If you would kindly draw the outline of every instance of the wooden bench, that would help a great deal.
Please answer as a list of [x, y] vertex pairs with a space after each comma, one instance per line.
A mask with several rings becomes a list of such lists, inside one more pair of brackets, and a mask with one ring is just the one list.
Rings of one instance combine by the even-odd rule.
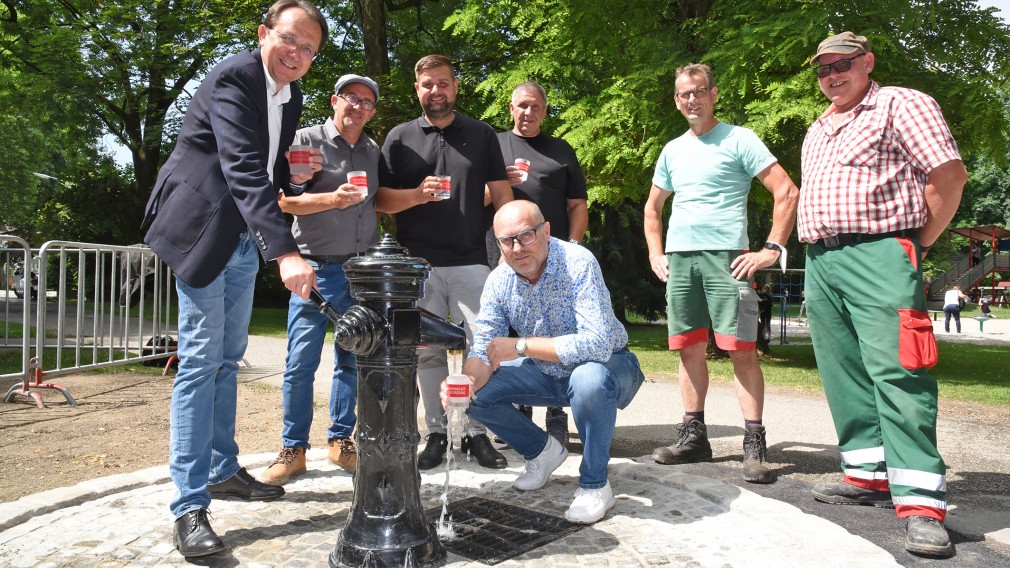
[[932, 317], [933, 321], [937, 321], [937, 317], [940, 315], [944, 314], [943, 310], [935, 310], [931, 309], [927, 312], [932, 315]]

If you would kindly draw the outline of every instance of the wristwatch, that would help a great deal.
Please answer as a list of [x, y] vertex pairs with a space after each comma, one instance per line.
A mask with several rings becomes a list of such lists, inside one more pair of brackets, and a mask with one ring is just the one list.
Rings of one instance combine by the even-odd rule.
[[781, 254], [785, 254], [785, 248], [777, 243], [769, 241], [765, 242], [765, 243], [763, 248], [777, 251]]
[[525, 337], [521, 337], [515, 345], [515, 350], [519, 357], [526, 357], [526, 352], [527, 346]]
[[779, 263], [783, 274], [786, 270], [787, 260], [787, 252], [785, 247], [777, 243], [770, 241], [766, 241], [763, 248], [777, 251], [779, 254]]

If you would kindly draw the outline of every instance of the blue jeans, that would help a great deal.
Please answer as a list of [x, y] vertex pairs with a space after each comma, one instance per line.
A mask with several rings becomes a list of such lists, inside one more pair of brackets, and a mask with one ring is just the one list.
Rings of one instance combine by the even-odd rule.
[[961, 333], [961, 329], [960, 314], [961, 310], [959, 306], [949, 305], [943, 308], [945, 315], [945, 331], [949, 333], [950, 331], [950, 322], [952, 315], [955, 321], [957, 333]]
[[177, 277], [176, 284], [179, 300], [179, 370], [174, 380], [170, 414], [170, 441], [169, 456], [170, 474], [178, 490], [170, 502], [171, 513], [178, 517], [192, 510], [209, 507], [211, 498], [206, 485], [226, 480], [238, 471], [238, 447], [235, 441], [237, 375], [239, 364], [247, 346], [255, 280], [259, 267], [259, 255], [248, 234], [243, 234], [233, 254], [220, 274], [207, 287], [194, 288]]
[[[283, 398], [283, 446], [310, 448], [309, 432], [313, 417], [313, 384], [330, 322], [313, 303], [293, 294], [290, 298], [287, 329], [288, 348], [282, 388]], [[356, 356], [334, 344], [334, 367], [330, 394], [328, 440], [350, 437], [355, 426], [356, 380]], [[355, 303], [351, 297], [342, 264], [326, 263], [318, 264], [310, 260], [306, 260], [316, 271], [317, 285], [324, 298], [331, 303], [334, 310], [342, 314]]]
[[520, 412], [513, 404], [552, 407], [569, 407], [584, 447], [579, 484], [581, 488], [596, 489], [606, 485], [611, 443], [615, 427], [617, 410], [625, 408], [636, 394], [644, 380], [637, 357], [626, 349], [613, 354], [607, 362], [588, 362], [577, 366], [569, 377], [556, 378], [543, 373], [529, 357], [517, 366], [500, 366], [486, 385], [479, 390], [467, 413], [481, 422], [528, 460], [538, 457], [547, 444], [548, 434]]

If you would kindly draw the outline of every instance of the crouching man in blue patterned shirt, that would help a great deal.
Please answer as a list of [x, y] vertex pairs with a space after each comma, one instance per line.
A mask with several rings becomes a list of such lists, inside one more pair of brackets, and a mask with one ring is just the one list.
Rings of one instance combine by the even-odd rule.
[[[515, 200], [503, 206], [495, 216], [493, 229], [505, 261], [489, 275], [483, 290], [471, 349], [462, 371], [471, 379], [475, 396], [467, 413], [488, 427], [526, 459], [524, 472], [514, 481], [515, 488], [526, 491], [543, 488], [552, 472], [566, 460], [568, 453], [564, 446], [521, 413], [514, 405], [569, 407], [584, 447], [578, 490], [566, 516], [569, 521], [588, 524], [600, 520], [615, 503], [607, 472], [617, 410], [628, 406], [644, 380], [637, 357], [627, 349], [628, 334], [613, 312], [610, 295], [595, 257], [584, 247], [550, 237], [550, 227], [534, 202]], [[510, 325], [521, 337], [508, 337]]]

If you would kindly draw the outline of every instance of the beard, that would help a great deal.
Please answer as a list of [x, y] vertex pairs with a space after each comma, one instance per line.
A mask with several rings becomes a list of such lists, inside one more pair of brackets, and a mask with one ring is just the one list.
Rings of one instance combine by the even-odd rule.
[[429, 101], [427, 105], [423, 105], [424, 112], [427, 117], [435, 119], [445, 119], [452, 115], [454, 111], [454, 102], [446, 98], [445, 100], [434, 103]]

